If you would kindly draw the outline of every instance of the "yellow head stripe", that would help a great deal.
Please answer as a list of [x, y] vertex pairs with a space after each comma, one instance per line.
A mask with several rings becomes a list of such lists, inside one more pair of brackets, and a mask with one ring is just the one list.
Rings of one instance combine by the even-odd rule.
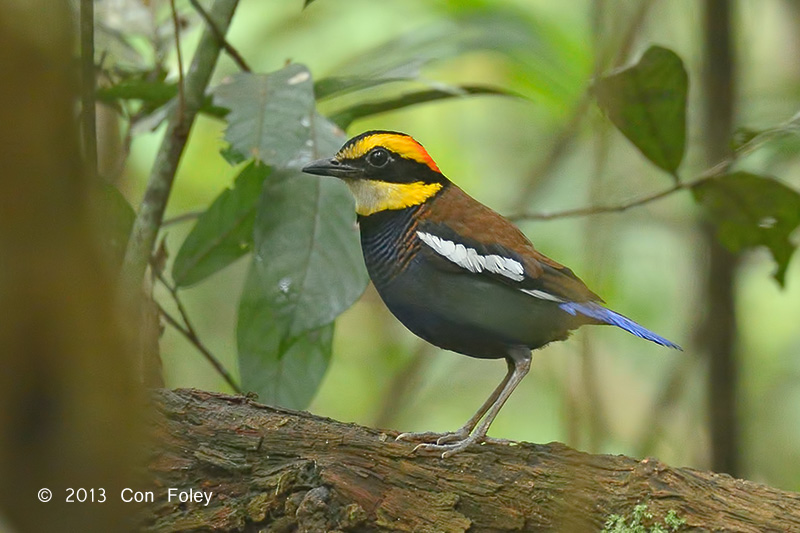
[[391, 133], [377, 133], [372, 135], [369, 135], [342, 149], [336, 156], [337, 160], [356, 159], [362, 156], [377, 146], [381, 146], [405, 158], [413, 160], [424, 164], [436, 172], [440, 172], [439, 168], [428, 153], [419, 143], [409, 136]]
[[385, 210], [397, 210], [423, 203], [437, 193], [442, 187], [442, 183], [433, 183], [427, 184], [423, 182], [407, 183], [396, 183], [380, 181], [359, 179], [353, 180], [348, 179], [344, 181], [351, 190], [356, 202], [356, 211], [359, 215], [366, 216]]

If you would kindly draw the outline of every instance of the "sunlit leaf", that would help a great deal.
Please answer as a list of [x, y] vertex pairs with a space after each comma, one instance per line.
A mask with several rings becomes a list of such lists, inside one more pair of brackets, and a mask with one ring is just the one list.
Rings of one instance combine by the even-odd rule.
[[177, 287], [184, 287], [193, 285], [225, 267], [253, 249], [253, 229], [256, 213], [256, 207], [264, 181], [270, 173], [269, 167], [254, 163], [249, 163], [236, 178], [233, 188], [224, 190], [200, 217], [178, 252], [172, 270], [172, 277]]
[[315, 111], [315, 105], [311, 75], [305, 66], [293, 64], [278, 71], [267, 74], [257, 74], [242, 72], [225, 79], [214, 91], [214, 103], [230, 110], [225, 137], [235, 151], [274, 167], [292, 167], [297, 168], [310, 159], [313, 148], [311, 125]]
[[787, 268], [795, 247], [789, 238], [800, 224], [800, 193], [775, 179], [743, 172], [737, 172], [717, 179], [704, 181], [694, 187], [693, 192], [697, 201], [705, 207], [717, 228], [717, 234], [720, 242], [733, 252], [762, 245], [768, 247], [777, 264], [777, 269], [774, 275], [777, 281], [783, 285]]
[[329, 118], [340, 127], [345, 129], [355, 120], [365, 117], [395, 110], [410, 106], [433, 101], [473, 95], [487, 95], [520, 96], [501, 89], [479, 86], [464, 86], [452, 88], [454, 90], [432, 89], [407, 93], [395, 98], [358, 104], [332, 114]]
[[654, 164], [675, 175], [684, 155], [686, 132], [686, 106], [688, 87], [688, 77], [681, 59], [669, 49], [653, 46], [646, 51], [637, 64], [601, 78], [595, 83], [594, 90], [599, 104], [618, 129]]

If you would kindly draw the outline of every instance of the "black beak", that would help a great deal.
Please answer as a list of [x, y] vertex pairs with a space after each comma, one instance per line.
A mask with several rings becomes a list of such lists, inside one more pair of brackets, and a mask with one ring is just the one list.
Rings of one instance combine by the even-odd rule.
[[309, 164], [302, 169], [303, 172], [316, 175], [327, 176], [331, 176], [341, 178], [352, 178], [357, 176], [360, 171], [356, 168], [340, 162], [334, 158], [329, 159], [323, 159], [317, 160]]

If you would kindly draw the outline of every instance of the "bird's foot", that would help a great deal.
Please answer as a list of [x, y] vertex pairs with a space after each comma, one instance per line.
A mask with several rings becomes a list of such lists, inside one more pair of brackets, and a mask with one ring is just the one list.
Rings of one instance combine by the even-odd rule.
[[396, 437], [396, 441], [416, 442], [418, 443], [440, 445], [461, 441], [465, 439], [469, 436], [469, 432], [464, 427], [456, 431], [443, 433], [431, 432], [409, 433], [402, 433]]
[[519, 441], [512, 440], [508, 439], [502, 439], [485, 436], [483, 440], [484, 443], [489, 444], [509, 446], [519, 445]]
[[437, 440], [437, 443], [419, 443], [412, 451], [412, 453], [433, 454], [441, 454], [442, 459], [449, 457], [464, 450], [474, 444], [479, 444], [484, 441], [485, 436], [475, 433], [453, 441], [441, 442], [441, 438]]
[[518, 444], [518, 441], [494, 438], [476, 433], [470, 435], [464, 428], [457, 431], [446, 433], [424, 432], [426, 433], [405, 433], [398, 436], [396, 440], [415, 442], [419, 443], [412, 451], [412, 453], [433, 454], [441, 454], [441, 458], [446, 458], [462, 451], [473, 444], [479, 444], [483, 443], [509, 446]]

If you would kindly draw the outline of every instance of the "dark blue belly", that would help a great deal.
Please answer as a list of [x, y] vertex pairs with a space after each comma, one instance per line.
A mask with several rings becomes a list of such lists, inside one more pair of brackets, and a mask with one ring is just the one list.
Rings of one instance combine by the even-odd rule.
[[397, 211], [388, 211], [360, 218], [362, 248], [367, 269], [373, 282], [387, 307], [412, 332], [436, 346], [470, 356], [482, 358], [504, 358], [511, 346], [525, 346], [535, 349], [555, 340], [565, 339], [570, 331], [586, 321], [562, 311], [556, 303], [531, 296], [503, 282], [485, 275], [471, 273], [447, 262], [422, 246], [416, 234], [415, 213], [418, 207]]
[[418, 336], [439, 347], [474, 357], [487, 358], [505, 358], [511, 346], [525, 346], [536, 349], [552, 341], [566, 339], [569, 329], [577, 327], [572, 316], [559, 309], [555, 303], [535, 298], [507, 285], [490, 278], [466, 272], [440, 270], [420, 254], [408, 264], [407, 268], [393, 279], [376, 285], [379, 293], [390, 310], [405, 326]]

